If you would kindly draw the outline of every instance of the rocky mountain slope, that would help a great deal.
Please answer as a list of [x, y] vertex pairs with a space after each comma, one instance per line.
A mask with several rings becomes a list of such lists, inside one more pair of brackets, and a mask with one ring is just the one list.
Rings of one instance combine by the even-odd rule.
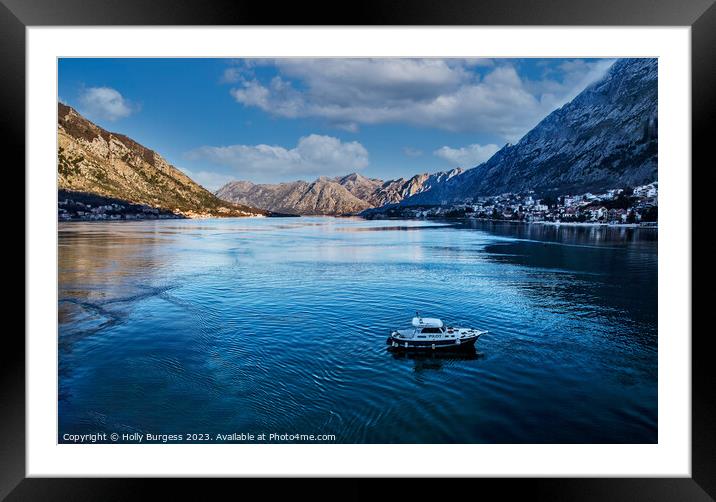
[[275, 184], [256, 184], [246, 181], [236, 181], [228, 183], [217, 191], [216, 195], [223, 200], [262, 208], [272, 211], [292, 214], [315, 215], [342, 215], [358, 213], [366, 209], [400, 201], [405, 198], [435, 187], [462, 172], [459, 168], [448, 172], [416, 175], [407, 180], [402, 178], [386, 181], [366, 177], [356, 173], [334, 178], [321, 177], [312, 182], [299, 181]]
[[603, 78], [580, 93], [575, 99], [549, 115], [514, 145], [506, 145], [486, 162], [426, 191], [404, 200], [401, 204], [443, 204], [470, 199], [477, 196], [534, 190], [539, 193], [553, 193], [558, 194], [597, 192], [605, 189], [645, 184], [657, 180], [657, 59], [623, 59], [616, 61]]
[[449, 171], [430, 174], [427, 173], [417, 174], [407, 180], [402, 178], [385, 182], [381, 188], [376, 191], [371, 201], [374, 207], [379, 207], [388, 204], [398, 203], [416, 195], [422, 193], [438, 188], [463, 172], [462, 168], [455, 168]]
[[256, 184], [246, 181], [229, 182], [215, 193], [221, 199], [241, 204], [246, 204], [277, 212], [306, 215], [321, 215], [328, 214], [335, 215], [356, 213], [372, 206], [355, 196], [334, 180], [322, 177], [312, 182], [299, 181], [275, 184]]
[[89, 121], [72, 108], [60, 103], [58, 107], [58, 189], [73, 191], [120, 199], [132, 203], [146, 205], [190, 217], [267, 215], [267, 211], [223, 201], [196, 183], [178, 169], [168, 163], [158, 154], [124, 135], [109, 132]]

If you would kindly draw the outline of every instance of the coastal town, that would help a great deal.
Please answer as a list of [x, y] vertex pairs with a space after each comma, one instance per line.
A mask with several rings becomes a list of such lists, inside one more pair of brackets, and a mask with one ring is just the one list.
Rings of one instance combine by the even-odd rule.
[[60, 190], [58, 190], [58, 221], [106, 221], [129, 220], [164, 219], [182, 218], [182, 216], [169, 211], [144, 205], [132, 203], [118, 199], [91, 194]]
[[658, 216], [658, 181], [631, 188], [614, 188], [598, 194], [588, 193], [572, 195], [536, 197], [534, 190], [519, 194], [507, 193], [495, 196], [479, 197], [470, 202], [458, 204], [447, 204], [436, 206], [408, 206], [392, 205], [375, 212], [371, 211], [364, 215], [370, 219], [389, 218], [420, 218], [429, 219], [452, 218], [466, 218], [531, 222], [538, 223], [543, 222], [644, 226], [657, 226]]

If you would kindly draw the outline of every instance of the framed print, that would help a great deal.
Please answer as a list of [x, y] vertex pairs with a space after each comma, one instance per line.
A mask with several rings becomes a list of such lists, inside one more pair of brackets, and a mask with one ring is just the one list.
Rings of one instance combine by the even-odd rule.
[[208, 477], [346, 477], [467, 478], [544, 498], [711, 500], [714, 494], [713, 375], [703, 334], [692, 330], [692, 166], [706, 156], [706, 127], [713, 105], [716, 8], [709, 2], [535, 4], [528, 2], [448, 2], [438, 7], [420, 3], [404, 9], [362, 3], [348, 24], [289, 10], [271, 13], [243, 5], [154, 2], [150, 6], [4, 1], [2, 9], [6, 135], [25, 174], [26, 338], [6, 354], [2, 492], [8, 499], [93, 497], [136, 491], [138, 482], [65, 478]]

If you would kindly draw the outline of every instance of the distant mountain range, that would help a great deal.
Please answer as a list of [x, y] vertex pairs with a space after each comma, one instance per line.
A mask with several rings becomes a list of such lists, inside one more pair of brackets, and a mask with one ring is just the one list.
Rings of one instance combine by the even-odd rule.
[[446, 182], [402, 201], [402, 205], [426, 205], [447, 204], [471, 199], [478, 196], [496, 195], [509, 192], [516, 193], [533, 190], [539, 194], [561, 195], [603, 191], [612, 188], [643, 185], [657, 180], [657, 59], [622, 59], [615, 62], [602, 79], [584, 90], [570, 102], [550, 114], [514, 145], [506, 145], [486, 162], [450, 179]]
[[298, 214], [346, 214], [364, 211], [373, 215], [380, 212], [382, 206], [409, 205], [444, 205], [468, 201], [480, 196], [536, 191], [537, 196], [575, 194], [647, 184], [657, 180], [657, 97], [657, 59], [622, 59], [615, 62], [602, 79], [586, 88], [570, 102], [551, 113], [514, 145], [507, 144], [487, 161], [471, 169], [418, 175], [411, 178], [386, 181], [364, 177], [356, 173], [343, 177], [318, 179], [312, 182], [301, 181], [269, 185], [240, 181], [228, 183], [215, 193], [225, 200], [272, 210]]
[[223, 201], [199, 185], [152, 150], [141, 145], [127, 136], [107, 131], [88, 120], [72, 108], [60, 103], [58, 107], [58, 189], [119, 199], [131, 203], [149, 206], [188, 217], [270, 215], [269, 211]]
[[191, 217], [265, 215], [276, 213], [315, 215], [375, 214], [388, 207], [415, 205], [444, 205], [468, 201], [480, 196], [535, 191], [538, 197], [585, 193], [647, 184], [657, 180], [657, 149], [658, 139], [657, 108], [657, 59], [622, 59], [615, 62], [602, 79], [586, 88], [570, 102], [551, 113], [514, 145], [506, 145], [487, 161], [467, 171], [459, 169], [385, 181], [354, 173], [340, 177], [272, 184], [257, 184], [247, 181], [232, 181], [213, 194], [199, 185], [156, 153], [124, 135], [106, 131], [64, 104], [58, 104], [58, 188], [120, 199]]
[[366, 177], [356, 173], [334, 178], [321, 177], [311, 182], [299, 181], [275, 184], [255, 184], [248, 181], [236, 181], [228, 183], [217, 191], [216, 195], [223, 200], [252, 206], [283, 213], [309, 215], [342, 215], [358, 213], [366, 209], [399, 202], [414, 195], [433, 188], [462, 173], [462, 169], [454, 169], [450, 171], [431, 174], [420, 174], [407, 179], [402, 178], [386, 181]]

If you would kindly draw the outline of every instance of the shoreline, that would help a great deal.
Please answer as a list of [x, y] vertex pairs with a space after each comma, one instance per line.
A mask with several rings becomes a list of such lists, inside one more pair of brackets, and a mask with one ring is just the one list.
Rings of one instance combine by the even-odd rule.
[[121, 223], [145, 221], [187, 220], [202, 220], [215, 219], [219, 220], [238, 219], [280, 218], [293, 217], [293, 215], [268, 215], [254, 214], [242, 216], [220, 216], [216, 215], [198, 216], [193, 217], [178, 215], [177, 216], [153, 217], [121, 218], [110, 219], [110, 218], [87, 218], [57, 219], [58, 223]]
[[612, 223], [590, 222], [563, 222], [541, 221], [500, 220], [485, 218], [413, 218], [405, 217], [367, 218], [359, 214], [325, 215], [293, 215], [277, 213], [266, 215], [257, 214], [241, 216], [211, 215], [191, 216], [179, 215], [158, 217], [120, 218], [115, 219], [89, 218], [57, 219], [61, 223], [84, 222], [121, 222], [182, 219], [189, 220], [221, 219], [284, 218], [318, 217], [335, 218], [356, 218], [366, 221], [394, 221], [398, 220], [415, 221], [469, 222], [474, 221], [508, 224], [535, 225], [540, 225], [557, 227], [608, 228], [641, 229], [658, 230], [658, 224], [650, 225], [644, 225], [637, 223]]
[[396, 217], [382, 218], [368, 218], [359, 215], [355, 215], [367, 221], [382, 221], [401, 220], [424, 221], [444, 221], [463, 222], [476, 221], [496, 223], [534, 225], [581, 227], [590, 228], [618, 228], [649, 229], [658, 230], [658, 221], [653, 225], [643, 225], [639, 223], [614, 223], [592, 222], [569, 222], [537, 221], [504, 220], [485, 218], [468, 218], [464, 217], [456, 218], [438, 218], [440, 217], [424, 218]]
[[525, 222], [527, 223], [540, 224], [554, 226], [594, 227], [621, 228], [650, 229], [658, 230], [658, 225], [649, 225], [618, 223], [601, 223], [579, 222]]
[[[563, 222], [541, 221], [524, 221], [502, 220], [496, 220], [481, 218], [463, 218], [459, 221], [480, 221], [496, 223], [522, 224], [531, 225], [540, 225], [560, 227], [561, 226], [591, 228], [615, 228], [638, 229], [649, 229], [658, 230], [658, 224], [654, 225], [643, 225], [636, 223], [629, 224], [627, 223], [610, 223], [588, 222]], [[450, 219], [445, 219], [446, 221], [450, 221]]]

